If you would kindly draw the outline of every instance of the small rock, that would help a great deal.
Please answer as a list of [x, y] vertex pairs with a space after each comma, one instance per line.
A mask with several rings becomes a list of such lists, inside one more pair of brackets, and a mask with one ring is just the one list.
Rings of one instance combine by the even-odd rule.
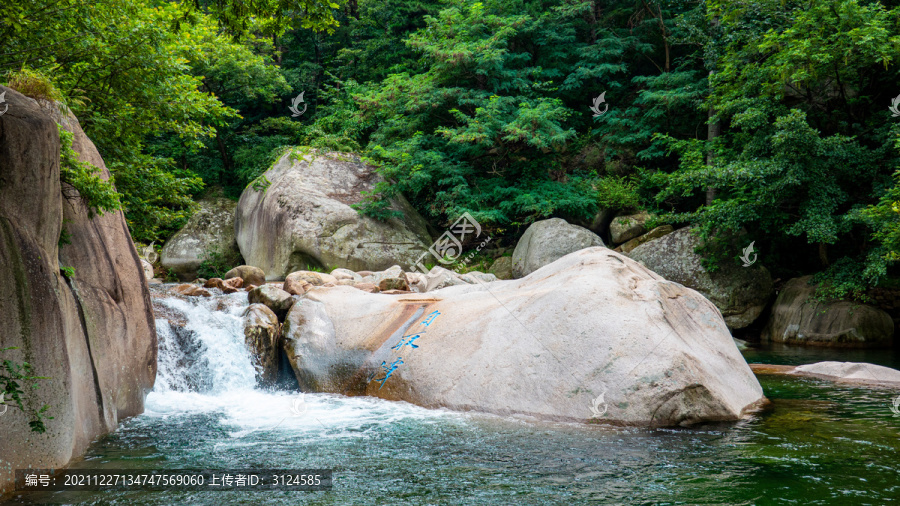
[[171, 288], [170, 292], [186, 296], [199, 296], [208, 297], [211, 295], [210, 292], [201, 287], [194, 284], [188, 283], [184, 283]]
[[288, 275], [283, 285], [283, 290], [292, 295], [303, 295], [313, 288], [313, 284], [312, 284], [301, 277], [294, 275], [300, 273], [293, 273]]
[[373, 271], [365, 270], [361, 270], [363, 271], [357, 271], [357, 274], [363, 277], [367, 276], [371, 276], [374, 274]]
[[409, 287], [406, 276], [401, 274], [401, 276], [384, 278], [379, 281], [378, 285], [379, 291], [384, 292], [394, 290], [409, 291]]
[[458, 274], [454, 272], [439, 266], [434, 266], [426, 276], [428, 283], [428, 292], [451, 286], [467, 284]]
[[261, 269], [257, 267], [245, 265], [241, 265], [230, 270], [225, 274], [224, 279], [226, 280], [237, 277], [242, 278], [243, 282], [247, 284], [251, 284], [259, 286], [265, 283], [265, 272]]
[[506, 280], [512, 279], [512, 257], [508, 256], [503, 256], [496, 259], [488, 271], [495, 275], [497, 279]]
[[248, 295], [248, 301], [252, 304], [259, 303], [263, 304], [273, 311], [278, 316], [279, 320], [283, 320], [287, 312], [293, 304], [294, 300], [291, 294], [274, 285], [266, 284], [251, 290]]
[[288, 280], [297, 281], [302, 281], [310, 284], [314, 286], [321, 286], [327, 283], [336, 284], [337, 280], [333, 275], [311, 271], [296, 271], [289, 274], [285, 279], [286, 284]]
[[402, 277], [404, 273], [401, 267], [396, 264], [388, 269], [378, 272], [373, 273], [372, 276], [374, 278], [373, 282], [377, 284], [382, 280], [388, 278], [398, 278]]
[[148, 282], [152, 280], [154, 276], [154, 270], [152, 264], [142, 258], [141, 262], [145, 278]]
[[235, 277], [223, 281], [223, 286], [238, 289], [243, 287], [244, 281], [241, 277]]
[[376, 293], [380, 291], [378, 286], [374, 284], [370, 283], [357, 283], [353, 285], [353, 287], [360, 290], [371, 293]]
[[331, 276], [332, 276], [339, 281], [344, 280], [361, 281], [363, 276], [351, 270], [343, 268], [337, 268], [331, 272]]
[[423, 274], [418, 272], [407, 272], [405, 274], [407, 279], [407, 283], [410, 290], [420, 293], [427, 291], [428, 281], [427, 277]]
[[646, 221], [650, 219], [650, 214], [643, 212], [638, 214], [627, 216], [620, 216], [613, 219], [610, 225], [610, 230], [612, 242], [617, 244], [626, 242], [646, 232], [645, 225]]
[[220, 278], [211, 278], [204, 283], [203, 287], [206, 288], [217, 288], [221, 289], [222, 287], [223, 280]]
[[470, 284], [480, 284], [493, 282], [498, 280], [494, 274], [484, 273], [477, 271], [473, 271], [460, 275], [460, 279]]

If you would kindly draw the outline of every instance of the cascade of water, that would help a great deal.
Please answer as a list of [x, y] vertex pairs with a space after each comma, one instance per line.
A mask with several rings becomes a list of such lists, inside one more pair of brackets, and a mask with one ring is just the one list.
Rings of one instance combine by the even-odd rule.
[[248, 306], [246, 293], [237, 293], [228, 296], [210, 297], [195, 297], [187, 300], [171, 297], [157, 299], [155, 304], [171, 317], [156, 319], [159, 340], [158, 373], [154, 391], [161, 393], [170, 391], [183, 392], [189, 391], [215, 395], [235, 390], [252, 389], [257, 385], [249, 351], [245, 345], [241, 313]]

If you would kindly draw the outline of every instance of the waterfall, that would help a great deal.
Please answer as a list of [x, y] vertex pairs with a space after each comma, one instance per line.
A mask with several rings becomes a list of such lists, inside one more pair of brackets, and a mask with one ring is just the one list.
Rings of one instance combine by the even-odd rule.
[[[241, 292], [228, 295], [216, 294], [211, 297], [179, 297], [167, 293], [167, 285], [151, 287], [158, 337], [158, 369], [155, 386], [146, 399], [144, 419], [183, 420], [185, 416], [215, 414], [216, 420], [229, 428], [229, 437], [216, 443], [216, 451], [245, 443], [243, 439], [251, 440], [261, 437], [260, 433], [284, 432], [316, 438], [327, 437], [362, 437], [370, 427], [410, 418], [435, 419], [450, 416], [447, 412], [427, 410], [407, 403], [398, 403], [367, 397], [348, 397], [325, 393], [301, 393], [294, 389], [260, 388], [256, 380], [256, 372], [244, 340], [242, 312], [248, 307], [247, 293]], [[302, 410], [297, 409], [298, 401], [302, 402]]]
[[256, 385], [255, 372], [249, 351], [245, 345], [241, 314], [248, 305], [246, 293], [241, 292], [230, 295], [210, 297], [193, 297], [187, 300], [174, 297], [156, 298], [154, 303], [157, 314], [164, 316], [156, 319], [159, 343], [158, 370], [154, 392], [195, 392], [212, 395], [238, 390], [253, 389]]

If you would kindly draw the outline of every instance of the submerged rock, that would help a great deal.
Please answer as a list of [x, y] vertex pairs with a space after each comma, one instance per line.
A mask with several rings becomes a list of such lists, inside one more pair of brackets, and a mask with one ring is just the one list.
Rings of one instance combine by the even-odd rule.
[[730, 328], [735, 329], [747, 327], [757, 319], [774, 293], [774, 285], [768, 270], [760, 266], [742, 267], [727, 261], [720, 262], [718, 271], [710, 273], [702, 264], [703, 257], [694, 252], [701, 240], [692, 233], [691, 228], [683, 228], [657, 239], [652, 240], [631, 251], [628, 255], [667, 280], [676, 282], [698, 291], [716, 305], [721, 312]]
[[786, 343], [834, 347], [890, 347], [893, 341], [894, 324], [891, 318], [886, 312], [868, 305], [846, 300], [830, 301], [819, 301], [814, 297], [816, 286], [808, 284], [812, 276], [791, 279], [786, 283], [775, 302], [768, 322], [762, 333], [762, 340]]
[[872, 386], [900, 387], [900, 371], [890, 368], [869, 363], [849, 362], [826, 361], [796, 366], [764, 364], [751, 364], [751, 368], [756, 374], [765, 375], [796, 375], [824, 379], [841, 383], [849, 383]]
[[520, 278], [570, 253], [586, 248], [596, 246], [604, 246], [602, 239], [591, 231], [579, 226], [570, 224], [559, 218], [553, 218], [536, 222], [529, 226], [518, 242], [512, 257], [512, 274], [514, 278]]
[[312, 150], [301, 154], [298, 147], [294, 153], [287, 153], [255, 183], [247, 187], [241, 197], [236, 214], [236, 233], [241, 252], [248, 263], [262, 267], [271, 280], [282, 279], [289, 273], [314, 266], [336, 266], [359, 270], [379, 270], [398, 263], [407, 267], [412, 266], [431, 241], [424, 219], [399, 194], [392, 202], [392, 208], [402, 213], [402, 217], [382, 221], [361, 214], [350, 206], [362, 200], [362, 192], [372, 190], [381, 179], [372, 167], [362, 162], [357, 155]]
[[292, 307], [284, 324], [285, 350], [303, 390], [372, 395], [387, 399], [402, 400], [428, 407], [528, 415], [546, 419], [594, 421], [653, 426], [687, 424], [711, 420], [736, 420], [763, 399], [761, 387], [740, 354], [718, 310], [697, 292], [659, 277], [636, 262], [605, 248], [591, 248], [572, 253], [520, 280], [493, 282], [489, 291], [479, 284], [447, 287], [435, 293], [388, 296], [342, 287], [312, 291]]

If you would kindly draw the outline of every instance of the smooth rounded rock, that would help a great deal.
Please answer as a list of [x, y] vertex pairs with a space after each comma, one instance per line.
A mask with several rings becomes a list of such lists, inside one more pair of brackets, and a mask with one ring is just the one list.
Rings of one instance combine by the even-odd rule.
[[559, 218], [553, 218], [536, 222], [529, 226], [518, 242], [512, 257], [512, 274], [514, 278], [521, 278], [547, 265], [568, 254], [585, 248], [597, 246], [604, 246], [602, 239], [588, 229], [576, 225], [572, 225]]
[[688, 425], [696, 422], [737, 420], [764, 402], [762, 389], [738, 350], [718, 310], [698, 292], [665, 280], [625, 256], [600, 247], [577, 251], [520, 280], [493, 282], [489, 291], [481, 285], [450, 286], [434, 293], [393, 295], [371, 294], [345, 287], [313, 291], [291, 309], [284, 325], [285, 351], [303, 390], [374, 396], [436, 408], [488, 412], [503, 415], [526, 415], [549, 420], [593, 421], [645, 426]]
[[266, 275], [264, 271], [258, 267], [247, 265], [241, 265], [230, 270], [225, 274], [224, 279], [227, 280], [238, 277], [242, 278], [244, 285], [261, 285], [265, 283]]

